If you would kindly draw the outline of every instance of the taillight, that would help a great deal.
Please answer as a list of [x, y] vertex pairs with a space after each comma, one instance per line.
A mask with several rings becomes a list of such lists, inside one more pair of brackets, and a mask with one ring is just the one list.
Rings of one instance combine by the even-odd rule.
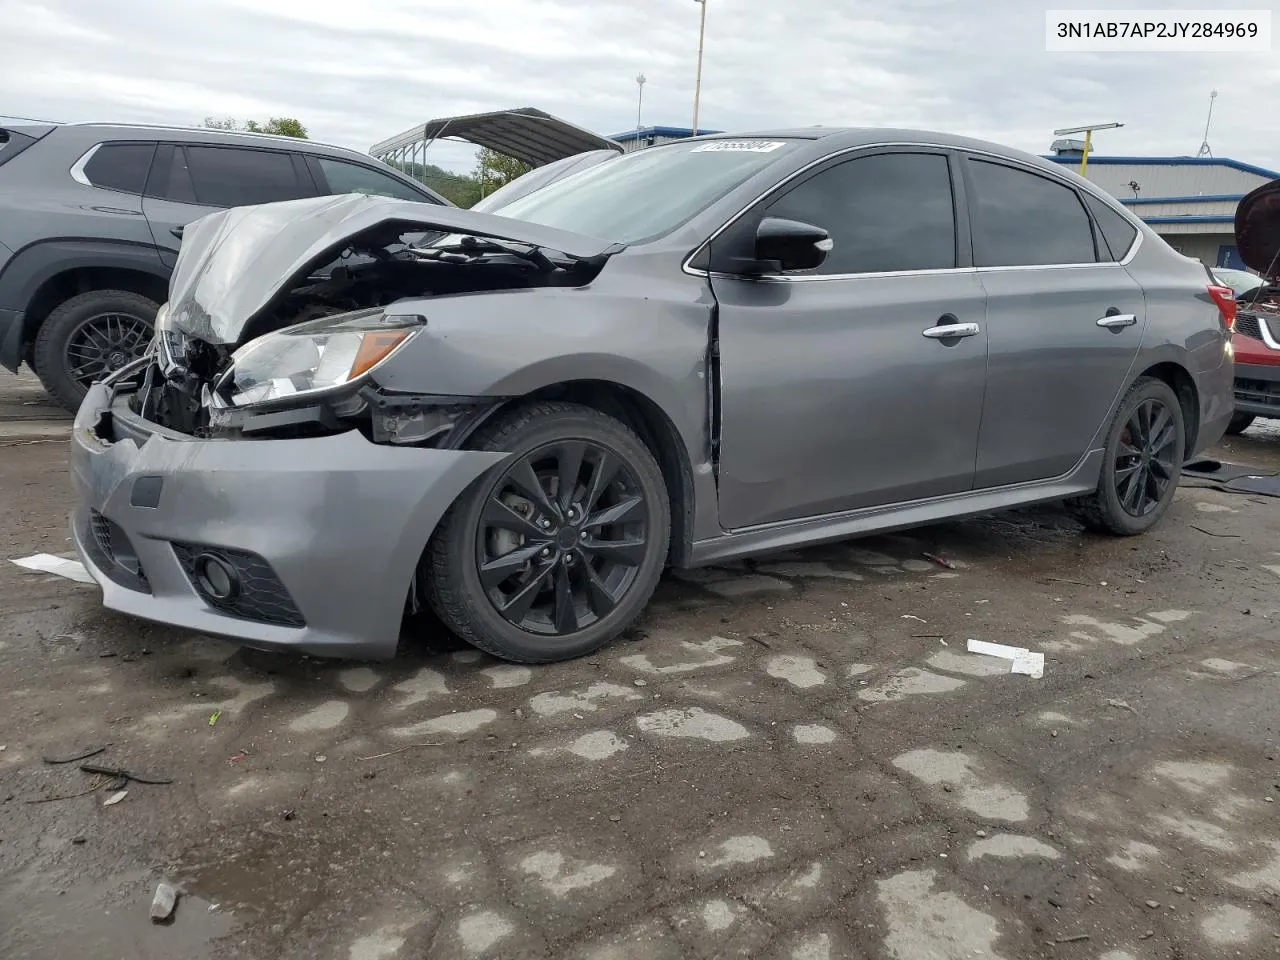
[[1233, 330], [1236, 318], [1237, 304], [1232, 288], [1219, 285], [1209, 285], [1207, 289], [1219, 309], [1225, 327], [1229, 330]]

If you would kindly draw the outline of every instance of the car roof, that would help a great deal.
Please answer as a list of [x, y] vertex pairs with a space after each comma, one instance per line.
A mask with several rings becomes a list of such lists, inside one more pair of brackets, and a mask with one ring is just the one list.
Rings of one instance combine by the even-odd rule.
[[355, 149], [313, 140], [257, 132], [220, 130], [215, 128], [160, 124], [85, 121], [53, 124], [56, 127], [97, 130], [115, 137], [155, 138], [168, 136], [188, 142], [234, 143], [246, 146], [274, 147], [316, 153], [340, 153], [370, 161], [375, 159]]
[[885, 143], [930, 145], [978, 151], [1021, 161], [1053, 173], [1062, 173], [1060, 166], [1033, 154], [993, 142], [937, 131], [890, 127], [832, 127], [815, 126], [799, 128], [776, 128], [733, 133], [723, 133], [701, 136], [699, 140], [776, 139], [797, 139], [820, 141], [823, 149], [833, 151], [845, 148]]

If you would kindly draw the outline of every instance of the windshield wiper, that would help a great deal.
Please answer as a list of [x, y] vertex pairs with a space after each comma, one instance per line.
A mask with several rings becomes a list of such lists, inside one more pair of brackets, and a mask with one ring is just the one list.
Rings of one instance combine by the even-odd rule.
[[[446, 260], [459, 260], [471, 259], [482, 254], [495, 252], [506, 253], [533, 264], [546, 273], [564, 269], [548, 257], [539, 246], [504, 241], [493, 238], [473, 235], [462, 235], [459, 240], [456, 250], [444, 249], [430, 245], [416, 245], [408, 249], [415, 255], [429, 259]], [[568, 254], [562, 254], [575, 262], [581, 260]]]

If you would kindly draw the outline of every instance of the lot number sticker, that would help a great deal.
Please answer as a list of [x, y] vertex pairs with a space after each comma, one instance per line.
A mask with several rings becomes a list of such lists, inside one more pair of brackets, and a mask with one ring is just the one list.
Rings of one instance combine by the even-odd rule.
[[743, 152], [766, 153], [771, 152], [784, 146], [784, 142], [751, 140], [728, 140], [724, 141], [715, 141], [694, 147], [690, 152]]

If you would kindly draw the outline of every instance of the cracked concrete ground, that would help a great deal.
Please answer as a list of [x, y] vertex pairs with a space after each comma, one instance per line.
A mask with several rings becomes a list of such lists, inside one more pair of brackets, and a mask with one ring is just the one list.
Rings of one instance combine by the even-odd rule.
[[[1125, 542], [1084, 535], [1056, 509], [1037, 510], [803, 551], [694, 576], [665, 578], [650, 612], [628, 638], [583, 661], [534, 669], [498, 664], [423, 623], [407, 633], [397, 661], [367, 665], [268, 655], [101, 611], [96, 589], [0, 565], [0, 950], [6, 960], [141, 958], [404, 960], [411, 958], [788, 958], [1151, 960], [1280, 956], [1280, 502], [1187, 486], [1156, 533]], [[6, 557], [65, 550], [65, 449], [50, 443], [0, 448], [0, 539]], [[105, 789], [66, 799], [96, 783], [75, 765], [43, 763], [109, 744], [95, 762], [174, 779], [171, 785], [128, 784], [125, 800], [104, 808]], [[964, 650], [970, 636], [1046, 652], [1046, 676], [1036, 681]], [[1280, 436], [1262, 433], [1232, 440], [1231, 458], [1280, 465]], [[149, 922], [150, 893], [163, 877], [184, 891], [171, 926]], [[921, 559], [926, 552], [956, 560], [954, 572]]]

